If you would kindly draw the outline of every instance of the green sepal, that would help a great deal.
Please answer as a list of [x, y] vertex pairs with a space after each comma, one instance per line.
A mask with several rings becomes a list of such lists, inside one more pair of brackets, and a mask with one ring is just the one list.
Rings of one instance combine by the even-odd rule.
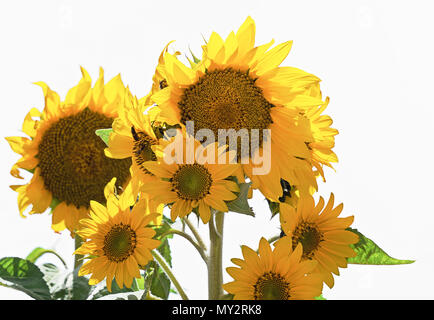
[[359, 236], [359, 240], [355, 245], [350, 245], [357, 253], [356, 257], [347, 258], [348, 264], [355, 264], [378, 265], [391, 265], [410, 264], [416, 261], [414, 260], [403, 260], [392, 258], [373, 241], [365, 236], [356, 229], [348, 228], [346, 230], [353, 232]]
[[276, 202], [273, 202], [267, 199], [266, 200], [267, 202], [271, 213], [271, 217], [272, 219], [275, 215], [279, 214], [280, 210], [280, 204]]
[[111, 128], [107, 128], [105, 129], [97, 129], [95, 132], [95, 134], [101, 138], [108, 147], [109, 145], [109, 141], [110, 133], [114, 130]]
[[53, 197], [52, 200], [52, 201], [49, 207], [50, 207], [51, 211], [51, 214], [57, 206], [57, 205], [61, 203], [61, 201]]
[[190, 47], [189, 49], [190, 53], [193, 59], [193, 62], [197, 64], [197, 62], [198, 64], [201, 60], [195, 56]]

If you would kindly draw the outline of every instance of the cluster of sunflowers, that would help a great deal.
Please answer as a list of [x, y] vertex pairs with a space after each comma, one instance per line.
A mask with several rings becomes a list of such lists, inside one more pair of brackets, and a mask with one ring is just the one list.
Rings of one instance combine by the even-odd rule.
[[[159, 58], [150, 92], [140, 99], [133, 95], [118, 76], [105, 83], [103, 69], [93, 87], [89, 74], [82, 68], [82, 80], [68, 92], [63, 100], [43, 82], [38, 82], [45, 96], [45, 106], [42, 112], [33, 107], [25, 117], [22, 129], [29, 137], [7, 137], [11, 148], [22, 156], [12, 167], [11, 174], [21, 180], [20, 168], [33, 174], [29, 184], [11, 186], [18, 194], [18, 204], [21, 215], [41, 213], [51, 209], [53, 230], [58, 233], [66, 229], [78, 240], [74, 254], [78, 257], [79, 277], [88, 277], [88, 285], [96, 285], [105, 279], [107, 289], [111, 292], [113, 282], [120, 288], [131, 288], [134, 279], [142, 279], [151, 261], [157, 261], [167, 274], [178, 293], [185, 299], [186, 295], [158, 250], [168, 235], [180, 234], [195, 246], [208, 266], [209, 299], [314, 299], [321, 296], [324, 283], [332, 289], [335, 275], [358, 255], [361, 234], [350, 228], [354, 217], [339, 217], [343, 208], [342, 204], [335, 206], [333, 193], [326, 202], [321, 196], [316, 203], [314, 196], [318, 189], [317, 179], [324, 178], [323, 167], [338, 161], [333, 149], [337, 130], [331, 127], [332, 119], [323, 113], [330, 100], [322, 97], [319, 77], [294, 67], [280, 66], [290, 51], [292, 40], [273, 47], [274, 41], [255, 47], [255, 23], [249, 16], [236, 33], [232, 31], [224, 41], [216, 32], [203, 44], [201, 60], [192, 54], [185, 65], [180, 59], [180, 52], [169, 53], [170, 42], [163, 50]], [[257, 250], [242, 245], [242, 258], [231, 259], [236, 266], [225, 269], [234, 281], [222, 284], [222, 254], [223, 220], [226, 212], [244, 212], [255, 188], [268, 200], [272, 215], [279, 215], [282, 233], [270, 240], [261, 237]], [[222, 130], [244, 131], [251, 144], [251, 151], [240, 155], [241, 147], [199, 135], [205, 129], [218, 137]], [[187, 217], [192, 214], [210, 227], [210, 248], [209, 252]], [[161, 226], [178, 220], [190, 226], [195, 238], [179, 230], [169, 229], [163, 234], [158, 231]], [[255, 136], [255, 130], [270, 131], [268, 136]], [[268, 171], [257, 173], [267, 160]], [[170, 220], [162, 212], [170, 212]]]

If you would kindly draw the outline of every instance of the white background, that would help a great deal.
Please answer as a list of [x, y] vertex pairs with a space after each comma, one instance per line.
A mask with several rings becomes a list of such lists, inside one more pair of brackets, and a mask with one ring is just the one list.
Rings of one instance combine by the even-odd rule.
[[[332, 99], [326, 112], [335, 120], [333, 126], [339, 130], [335, 150], [340, 160], [334, 170], [326, 170], [327, 184], [320, 184], [320, 194], [328, 199], [330, 192], [334, 192], [338, 202], [344, 202], [344, 216], [355, 215], [354, 226], [372, 239], [393, 257], [417, 260], [413, 265], [389, 266], [350, 266], [342, 271], [333, 289], [324, 289], [326, 299], [432, 299], [434, 256], [433, 240], [434, 212], [432, 205], [434, 104], [432, 96], [434, 73], [432, 1], [282, 1], [71, 1], [65, 1], [2, 1], [0, 7], [0, 137], [20, 135], [23, 118], [31, 107], [43, 108], [43, 91], [32, 82], [44, 81], [63, 98], [69, 88], [75, 85], [81, 77], [79, 66], [85, 67], [95, 81], [100, 65], [105, 69], [106, 81], [119, 73], [135, 95], [142, 97], [148, 92], [158, 55], [168, 41], [177, 40], [173, 48], [186, 52], [189, 47], [199, 56], [201, 42], [215, 30], [224, 37], [232, 30], [236, 30], [249, 14], [257, 23], [257, 44], [267, 43], [273, 37], [277, 43], [294, 39], [293, 49], [283, 65], [296, 66], [321, 77], [323, 93]], [[72, 264], [73, 241], [67, 233], [55, 234], [50, 228], [51, 217], [47, 213], [22, 219], [18, 214], [17, 195], [7, 186], [21, 182], [9, 175], [10, 167], [18, 158], [2, 137], [0, 141], [1, 166], [0, 256], [25, 256], [36, 246], [56, 249]], [[229, 213], [225, 221], [224, 266], [230, 266], [230, 257], [240, 257], [240, 244], [246, 244], [255, 249], [261, 236], [270, 237], [278, 232], [278, 219], [271, 220], [265, 200], [257, 193], [250, 203], [256, 213], [256, 218]], [[191, 299], [207, 299], [206, 269], [196, 252], [180, 237], [172, 241], [174, 271]], [[0, 299], [28, 299], [25, 294], [0, 287]], [[200, 230], [206, 238], [208, 228], [201, 226]], [[47, 256], [46, 261], [58, 262]], [[225, 273], [225, 282], [231, 278]]]

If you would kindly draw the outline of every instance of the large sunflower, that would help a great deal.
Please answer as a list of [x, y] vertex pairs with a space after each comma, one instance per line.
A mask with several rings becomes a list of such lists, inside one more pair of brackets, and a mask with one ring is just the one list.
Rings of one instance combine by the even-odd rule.
[[312, 273], [318, 263], [315, 261], [300, 261], [303, 251], [300, 244], [292, 251], [291, 241], [291, 237], [283, 237], [276, 242], [274, 250], [271, 250], [271, 246], [265, 238], [261, 238], [259, 246], [259, 254], [247, 246], [241, 246], [244, 259], [233, 258], [231, 261], [239, 267], [229, 267], [225, 270], [233, 277], [234, 281], [224, 284], [223, 287], [226, 291], [234, 295], [234, 300], [308, 300], [313, 299], [321, 294], [322, 290], [322, 280], [319, 274]]
[[[165, 53], [164, 58], [166, 81], [168, 86], [152, 95], [151, 100], [157, 104], [161, 110], [160, 117], [171, 124], [178, 123], [185, 124], [189, 121], [194, 121], [195, 132], [204, 128], [212, 130], [217, 138], [219, 129], [233, 129], [237, 132], [246, 128], [251, 141], [257, 141], [258, 147], [252, 148], [248, 162], [240, 159], [244, 173], [251, 179], [253, 188], [259, 188], [268, 199], [277, 202], [282, 193], [280, 180], [284, 179], [294, 185], [303, 193], [310, 193], [317, 188], [316, 173], [313, 168], [317, 163], [313, 161], [312, 151], [315, 147], [316, 137], [311, 130], [311, 121], [307, 116], [312, 107], [318, 108], [326, 103], [319, 96], [311, 94], [308, 88], [319, 83], [319, 78], [309, 73], [293, 67], [278, 67], [291, 50], [292, 41], [285, 42], [269, 50], [275, 40], [267, 44], [255, 47], [255, 23], [249, 16], [237, 32], [231, 32], [225, 41], [216, 32], [212, 34], [207, 44], [203, 46], [203, 56], [201, 62], [191, 68], [184, 65], [173, 55]], [[257, 174], [253, 171], [261, 166], [256, 162], [261, 154], [270, 157], [270, 171]], [[271, 129], [271, 138], [263, 138], [261, 131], [258, 137], [253, 135], [254, 129]]]
[[[224, 212], [229, 211], [225, 201], [233, 200], [237, 197], [234, 192], [239, 192], [239, 187], [234, 181], [227, 179], [236, 173], [240, 165], [227, 163], [219, 164], [219, 158], [230, 161], [232, 153], [224, 151], [225, 147], [218, 148], [216, 143], [209, 144], [205, 147], [198, 141], [178, 129], [178, 135], [170, 139], [162, 142], [156, 148], [157, 161], [150, 161], [143, 163], [144, 167], [160, 179], [158, 183], [144, 185], [142, 189], [154, 201], [166, 204], [171, 204], [171, 218], [174, 222], [178, 216], [182, 218], [196, 208], [203, 222], [207, 224], [211, 215], [211, 208]], [[167, 162], [167, 157], [171, 157], [174, 150], [174, 163]], [[193, 149], [190, 153], [187, 147], [191, 141]]]
[[106, 186], [107, 207], [95, 201], [91, 201], [90, 218], [80, 220], [81, 228], [76, 232], [86, 241], [73, 253], [80, 255], [89, 260], [83, 264], [79, 271], [79, 276], [90, 274], [89, 284], [94, 285], [106, 278], [106, 285], [109, 291], [114, 277], [119, 287], [130, 287], [134, 278], [140, 278], [140, 268], [153, 259], [150, 251], [160, 246], [160, 241], [152, 239], [156, 231], [146, 226], [162, 214], [151, 210], [143, 197], [133, 208], [122, 209], [119, 201], [112, 191], [115, 182], [115, 178]]
[[318, 265], [315, 271], [320, 273], [326, 284], [331, 288], [334, 286], [334, 279], [332, 273], [339, 275], [338, 267], [343, 268], [347, 267], [347, 257], [354, 257], [356, 254], [350, 245], [358, 242], [358, 236], [352, 232], [346, 230], [352, 223], [355, 217], [338, 218], [343, 208], [343, 203], [334, 208], [334, 196], [332, 193], [326, 207], [322, 196], [315, 207], [315, 202], [312, 196], [302, 196], [299, 200], [296, 209], [285, 203], [280, 203], [280, 216], [282, 231], [287, 235], [292, 237], [292, 248], [295, 248], [301, 242], [303, 249], [302, 260], [314, 260], [318, 261]]
[[[117, 177], [117, 187], [124, 187], [130, 178], [128, 170], [131, 164], [131, 159], [117, 160], [107, 158], [104, 154], [105, 143], [94, 133], [96, 129], [111, 127], [113, 120], [118, 114], [119, 106], [124, 102], [125, 88], [119, 75], [104, 85], [104, 73], [100, 68], [100, 75], [93, 88], [91, 86], [91, 78], [82, 67], [82, 78], [77, 86], [69, 90], [64, 101], [61, 101], [59, 95], [42, 82], [36, 83], [43, 88], [45, 99], [45, 106], [42, 113], [33, 107], [25, 118], [22, 131], [30, 137], [10, 137], [6, 138], [13, 150], [23, 156], [12, 168], [11, 174], [20, 179], [19, 169], [24, 169], [34, 174], [29, 184], [11, 186], [12, 189], [18, 192], [18, 204], [21, 216], [31, 204], [30, 214], [43, 212], [53, 203], [58, 203], [52, 213], [52, 228], [58, 232], [67, 228], [73, 233], [79, 220], [87, 215], [91, 200], [105, 202], [103, 190], [105, 186], [113, 177]], [[40, 117], [34, 121], [33, 117]]]

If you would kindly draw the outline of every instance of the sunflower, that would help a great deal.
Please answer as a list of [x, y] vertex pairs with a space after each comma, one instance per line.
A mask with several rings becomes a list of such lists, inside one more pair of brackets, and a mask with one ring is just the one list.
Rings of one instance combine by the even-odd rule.
[[[158, 63], [152, 78], [152, 84], [150, 93], [143, 98], [139, 100], [146, 105], [151, 105], [152, 101], [151, 99], [152, 95], [160, 90], [168, 86], [165, 73], [164, 54], [168, 52], [169, 45], [175, 41], [170, 41], [164, 48], [159, 56]], [[177, 56], [181, 54], [178, 50], [173, 55]]]
[[298, 245], [293, 251], [290, 237], [284, 237], [275, 242], [275, 248], [271, 251], [271, 246], [265, 238], [261, 238], [259, 246], [259, 254], [247, 246], [241, 246], [244, 259], [233, 258], [231, 261], [239, 267], [227, 267], [227, 272], [235, 280], [222, 286], [226, 291], [234, 295], [234, 300], [308, 300], [313, 299], [321, 294], [322, 290], [322, 280], [319, 274], [312, 273], [318, 263], [315, 261], [301, 261], [302, 251], [302, 246]]
[[[42, 112], [34, 108], [26, 115], [23, 125], [23, 131], [31, 138], [21, 137], [10, 137], [6, 138], [13, 150], [22, 156], [12, 168], [11, 175], [22, 179], [18, 169], [30, 171], [33, 175], [29, 183], [24, 185], [12, 185], [12, 189], [18, 192], [18, 205], [20, 213], [24, 218], [24, 211], [31, 205], [30, 214], [44, 212], [52, 203], [57, 205], [52, 212], [52, 228], [57, 232], [68, 229], [73, 233], [79, 220], [88, 214], [91, 199], [104, 204], [104, 187], [113, 177], [117, 177], [117, 187], [121, 188], [125, 186], [130, 178], [128, 170], [131, 164], [131, 159], [117, 160], [107, 158], [104, 154], [105, 143], [94, 133], [96, 129], [111, 127], [113, 120], [118, 114], [118, 110], [124, 99], [125, 88], [119, 75], [104, 85], [104, 71], [100, 68], [100, 75], [93, 88], [91, 86], [91, 79], [86, 70], [82, 68], [82, 78], [78, 85], [69, 90], [64, 101], [60, 101], [59, 95], [42, 82], [35, 83], [42, 87], [45, 98], [45, 106]], [[40, 117], [34, 121], [33, 117]]]
[[[291, 50], [292, 41], [285, 42], [269, 50], [275, 40], [267, 44], [254, 47], [255, 23], [249, 16], [237, 32], [231, 32], [225, 41], [217, 33], [213, 33], [204, 47], [202, 61], [189, 68], [169, 53], [164, 54], [165, 75], [168, 86], [152, 95], [151, 100], [156, 103], [161, 110], [160, 117], [171, 124], [179, 123], [186, 125], [187, 121], [193, 121], [195, 133], [204, 128], [212, 130], [217, 137], [219, 129], [233, 129], [236, 133], [246, 128], [251, 142], [255, 142], [247, 160], [239, 158], [244, 174], [249, 177], [254, 188], [259, 188], [268, 199], [277, 202], [282, 193], [280, 180], [283, 179], [298, 187], [301, 193], [310, 193], [317, 188], [316, 176], [311, 148], [315, 147], [315, 137], [311, 129], [311, 120], [307, 118], [310, 108], [323, 106], [325, 102], [318, 96], [310, 94], [309, 88], [320, 81], [318, 77], [294, 67], [278, 67]], [[270, 158], [269, 172], [255, 173], [260, 166], [257, 161], [261, 154]], [[257, 135], [258, 130], [271, 130], [271, 137]]]
[[[178, 130], [178, 134], [170, 139], [163, 142], [155, 148], [157, 157], [157, 161], [150, 161], [143, 163], [144, 167], [160, 179], [158, 183], [144, 185], [142, 189], [150, 198], [158, 203], [171, 204], [171, 218], [174, 222], [178, 216], [182, 218], [196, 209], [203, 223], [207, 223], [211, 215], [211, 209], [227, 212], [228, 208], [225, 202], [233, 200], [238, 196], [233, 192], [239, 192], [238, 184], [228, 178], [234, 175], [240, 165], [228, 163], [232, 158], [234, 153], [222, 151], [225, 147], [218, 148], [216, 143], [209, 144], [205, 147], [198, 141], [183, 131]], [[175, 150], [175, 160], [171, 163], [167, 159], [172, 155]], [[221, 164], [221, 159], [225, 159], [227, 163]], [[188, 150], [190, 142], [193, 149]]]
[[358, 242], [358, 236], [352, 232], [346, 230], [352, 223], [355, 217], [338, 218], [343, 208], [343, 203], [334, 208], [334, 195], [332, 193], [326, 206], [323, 198], [321, 197], [316, 206], [312, 196], [304, 196], [300, 198], [296, 209], [285, 203], [280, 203], [280, 216], [282, 231], [287, 235], [292, 237], [292, 242], [291, 247], [294, 248], [301, 243], [303, 248], [302, 260], [314, 260], [318, 261], [318, 265], [315, 271], [320, 273], [326, 284], [331, 288], [334, 286], [334, 279], [332, 273], [339, 275], [338, 267], [343, 268], [347, 267], [347, 257], [354, 257], [357, 253], [349, 246]]
[[124, 198], [126, 202], [121, 204], [123, 208], [131, 205], [135, 202], [141, 186], [145, 184], [157, 183], [158, 179], [142, 165], [147, 161], [155, 161], [156, 157], [151, 147], [157, 145], [159, 140], [156, 134], [158, 128], [153, 129], [153, 123], [155, 116], [152, 112], [147, 114], [144, 113], [147, 107], [129, 94], [126, 97], [124, 105], [119, 112], [119, 117], [114, 120], [112, 126], [113, 130], [110, 135], [108, 144], [108, 148], [105, 149], [105, 155], [110, 158], [117, 159], [131, 159], [131, 165], [130, 169], [131, 177], [131, 182], [127, 186], [125, 191], [129, 196]]
[[89, 259], [80, 268], [78, 275], [82, 276], [92, 274], [89, 280], [89, 285], [94, 285], [106, 278], [106, 286], [110, 292], [113, 276], [120, 289], [124, 286], [130, 288], [134, 278], [140, 278], [140, 268], [153, 259], [150, 251], [160, 246], [160, 241], [151, 238], [157, 233], [147, 225], [162, 213], [151, 212], [145, 199], [141, 199], [133, 208], [121, 209], [120, 202], [112, 191], [116, 179], [114, 178], [107, 186], [105, 192], [107, 199], [107, 207], [95, 201], [91, 201], [90, 217], [80, 220], [81, 227], [76, 233], [86, 241], [73, 254], [82, 255]]
[[[313, 165], [318, 171], [318, 172], [323, 178], [325, 183], [325, 177], [323, 169], [323, 165], [333, 168], [331, 163], [338, 162], [337, 155], [332, 150], [335, 144], [335, 137], [338, 133], [338, 130], [330, 127], [333, 122], [330, 116], [322, 114], [327, 107], [330, 100], [327, 96], [324, 104], [320, 106], [313, 106], [302, 111], [301, 114], [309, 121], [313, 138], [312, 142], [306, 143], [311, 153], [311, 161]], [[306, 94], [319, 99], [322, 99], [322, 94], [320, 88], [319, 83], [315, 83], [306, 88]]]

